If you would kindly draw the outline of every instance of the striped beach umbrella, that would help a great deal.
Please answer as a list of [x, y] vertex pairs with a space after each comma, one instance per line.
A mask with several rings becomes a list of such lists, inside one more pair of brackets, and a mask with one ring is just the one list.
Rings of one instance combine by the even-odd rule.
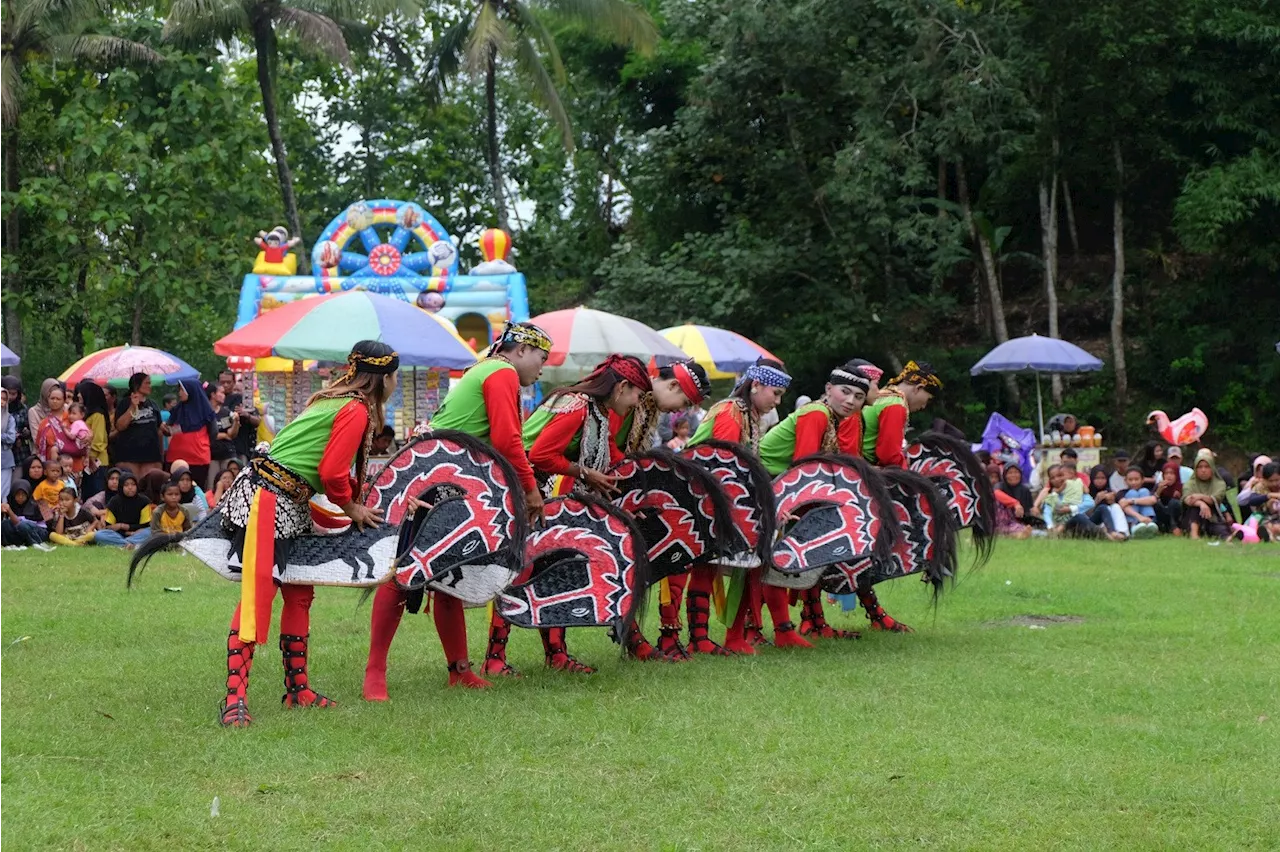
[[647, 325], [629, 318], [583, 307], [544, 313], [533, 318], [532, 322], [547, 332], [553, 340], [553, 347], [542, 377], [543, 382], [558, 383], [577, 381], [611, 354], [634, 355], [647, 364], [654, 359], [661, 366], [688, 357], [682, 350]]
[[164, 383], [172, 386], [185, 379], [199, 379], [199, 372], [181, 359], [165, 351], [149, 347], [124, 345], [103, 349], [85, 356], [71, 365], [58, 377], [61, 382], [73, 386], [86, 378], [98, 384], [121, 388], [126, 387], [131, 376], [136, 373], [146, 373], [154, 384]]
[[659, 332], [706, 369], [711, 379], [726, 379], [742, 373], [761, 357], [778, 360], [770, 352], [743, 335], [721, 328], [700, 325], [687, 324], [663, 329]]
[[448, 321], [402, 300], [364, 291], [351, 292], [300, 299], [269, 311], [217, 341], [214, 346], [215, 352], [223, 356], [277, 357], [295, 360], [345, 361], [354, 344], [362, 340], [378, 340], [391, 346], [399, 353], [401, 366], [463, 369], [476, 363], [476, 355]]

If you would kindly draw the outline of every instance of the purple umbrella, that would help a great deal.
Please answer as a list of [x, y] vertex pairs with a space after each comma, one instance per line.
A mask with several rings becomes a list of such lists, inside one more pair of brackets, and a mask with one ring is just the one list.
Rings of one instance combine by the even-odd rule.
[[19, 356], [0, 342], [0, 367], [7, 367], [19, 365], [20, 361]]
[[1036, 374], [1040, 434], [1044, 435], [1044, 426], [1040, 379], [1040, 373], [1075, 373], [1101, 370], [1103, 365], [1101, 361], [1079, 347], [1062, 340], [1034, 335], [1006, 341], [993, 349], [971, 368], [971, 374], [1032, 372]]

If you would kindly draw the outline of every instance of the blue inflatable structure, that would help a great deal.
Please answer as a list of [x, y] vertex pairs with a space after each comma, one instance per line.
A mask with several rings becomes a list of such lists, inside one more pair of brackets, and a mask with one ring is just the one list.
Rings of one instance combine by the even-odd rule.
[[271, 308], [306, 297], [360, 289], [406, 300], [452, 321], [461, 336], [482, 353], [507, 320], [522, 321], [530, 319], [525, 277], [506, 261], [511, 241], [507, 233], [493, 228], [484, 232], [479, 240], [485, 260], [465, 274], [459, 274], [457, 242], [432, 215], [414, 202], [380, 199], [353, 203], [329, 223], [315, 243], [311, 257], [312, 275], [294, 275], [295, 258], [284, 254], [273, 231], [277, 242], [263, 247], [252, 272], [243, 279], [235, 328], [241, 327]]

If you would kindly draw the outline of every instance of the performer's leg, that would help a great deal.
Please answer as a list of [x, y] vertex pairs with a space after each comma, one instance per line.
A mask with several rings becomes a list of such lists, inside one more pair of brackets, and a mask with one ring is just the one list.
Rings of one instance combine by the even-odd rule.
[[285, 585], [280, 588], [283, 600], [279, 641], [284, 664], [286, 693], [281, 699], [285, 707], [323, 707], [332, 706], [337, 703], [310, 688], [307, 669], [307, 661], [309, 638], [309, 612], [314, 596], [314, 587], [309, 585]]
[[774, 626], [774, 645], [779, 648], [786, 647], [810, 648], [812, 644], [800, 636], [790, 618], [787, 589], [762, 583], [763, 596], [765, 604], [769, 610]]
[[823, 638], [860, 638], [858, 632], [839, 630], [832, 627], [826, 622], [822, 597], [822, 591], [817, 585], [801, 592], [802, 607], [800, 633], [806, 636], [814, 635]]
[[687, 593], [687, 615], [689, 622], [689, 652], [695, 654], [704, 654], [724, 656], [732, 656], [731, 652], [712, 640], [709, 634], [711, 595], [717, 574], [717, 569], [704, 565], [695, 565], [690, 572]]
[[864, 588], [860, 586], [857, 590], [857, 596], [865, 611], [873, 630], [881, 630], [907, 633], [914, 632], [912, 628], [894, 619], [886, 613], [880, 605], [871, 586]]
[[507, 662], [506, 649], [511, 629], [511, 625], [500, 616], [495, 609], [491, 618], [488, 643], [484, 665], [482, 670], [484, 674], [511, 677], [521, 677], [520, 672], [513, 667]]
[[764, 600], [761, 576], [763, 569], [756, 569], [749, 572], [750, 610], [744, 634], [747, 641], [753, 648], [769, 644], [762, 631], [763, 623], [763, 609]]
[[[629, 628], [624, 646], [626, 655], [631, 658], [640, 661], [667, 660], [645, 637], [637, 620], [633, 618], [630, 623]], [[619, 642], [617, 632], [612, 627], [609, 634], [612, 641]]]
[[565, 641], [565, 628], [541, 628], [540, 632], [542, 636], [547, 666], [554, 669], [584, 674], [593, 674], [596, 670], [592, 667], [581, 663], [568, 653]]
[[433, 599], [433, 615], [438, 634], [447, 660], [449, 674], [448, 681], [449, 687], [460, 686], [478, 689], [493, 686], [490, 682], [479, 677], [471, 669], [471, 664], [468, 656], [465, 614], [461, 601], [446, 594], [434, 594]]
[[747, 570], [745, 577], [745, 585], [734, 620], [727, 630], [723, 648], [730, 652], [745, 655], [752, 655], [756, 653], [754, 646], [747, 636], [747, 630], [754, 600], [759, 600], [759, 589], [758, 570]]
[[240, 608], [238, 604], [234, 612], [227, 641], [227, 665], [226, 698], [221, 709], [220, 722], [224, 727], [247, 727], [252, 720], [248, 712], [246, 700], [249, 675], [252, 663], [255, 644], [242, 642], [239, 637], [240, 617]]
[[668, 576], [665, 580], [669, 593], [669, 602], [659, 604], [660, 626], [660, 636], [656, 652], [665, 658], [673, 660], [688, 660], [690, 655], [680, 642], [680, 632], [683, 626], [680, 617], [680, 612], [683, 592], [689, 575], [685, 573]]
[[371, 611], [371, 628], [370, 645], [362, 692], [366, 701], [385, 701], [389, 699], [386, 682], [389, 647], [396, 633], [405, 609], [406, 594], [393, 583], [384, 583], [374, 594]]

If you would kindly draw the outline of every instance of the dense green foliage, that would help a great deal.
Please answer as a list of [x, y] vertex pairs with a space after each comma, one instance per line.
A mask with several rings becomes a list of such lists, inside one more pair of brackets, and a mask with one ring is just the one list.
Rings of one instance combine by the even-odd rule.
[[832, 363], [857, 353], [891, 368], [910, 358], [933, 360], [949, 383], [936, 412], [975, 431], [993, 408], [1028, 418], [1035, 409], [1024, 378], [1019, 400], [997, 378], [968, 379], [968, 369], [998, 338], [1050, 330], [1046, 266], [1054, 280], [1060, 333], [1104, 359], [1105, 372], [1067, 381], [1064, 404], [1117, 438], [1138, 439], [1147, 409], [1209, 411], [1211, 443], [1252, 451], [1280, 445], [1280, 293], [1274, 223], [1280, 212], [1280, 16], [1268, 0], [1060, 3], [1025, 0], [832, 0], [644, 3], [659, 38], [641, 55], [614, 42], [640, 43], [616, 0], [534, 2], [326, 3], [323, 21], [290, 12], [287, 4], [226, 2], [232, 11], [267, 9], [279, 26], [269, 65], [281, 140], [274, 147], [263, 121], [263, 77], [251, 45], [230, 41], [216, 15], [200, 39], [162, 40], [163, 9], [113, 7], [96, 29], [161, 51], [165, 62], [129, 65], [121, 51], [72, 66], [35, 40], [16, 66], [22, 78], [22, 123], [11, 126], [21, 167], [6, 177], [6, 340], [23, 339], [29, 371], [54, 373], [83, 350], [132, 338], [175, 349], [197, 365], [215, 366], [208, 343], [227, 330], [255, 231], [287, 220], [273, 150], [287, 151], [306, 245], [336, 212], [359, 196], [415, 197], [455, 232], [472, 237], [507, 209], [520, 267], [529, 276], [535, 313], [587, 301], [661, 326], [688, 320], [736, 328], [785, 357], [809, 394]]
[[[318, 588], [313, 614], [311, 683], [340, 702], [336, 709], [282, 710], [282, 667], [274, 642], [257, 651], [248, 694], [255, 727], [243, 732], [220, 730], [214, 717], [223, 686], [226, 626], [239, 591], [190, 557], [158, 557], [131, 593], [123, 583], [125, 555], [115, 550], [4, 553], [4, 832], [16, 849], [166, 850], [324, 848], [335, 849], [784, 850], [1273, 849], [1280, 831], [1276, 694], [1280, 624], [1275, 617], [1276, 545], [1215, 547], [1169, 538], [1128, 544], [1001, 540], [990, 565], [961, 577], [934, 608], [922, 584], [906, 579], [879, 585], [885, 608], [917, 628], [915, 635], [871, 634], [856, 642], [827, 641], [815, 649], [674, 664], [624, 662], [601, 630], [569, 631], [574, 652], [602, 668], [592, 678], [543, 671], [537, 634], [513, 631], [509, 657], [527, 676], [481, 692], [445, 688], [445, 666], [430, 615], [406, 616], [391, 652], [389, 704], [359, 700], [370, 614], [352, 590]], [[484, 610], [470, 615], [471, 654], [483, 653]], [[1075, 616], [1081, 623], [1036, 623], [1025, 616]], [[859, 628], [864, 617], [834, 613], [837, 626]]]

